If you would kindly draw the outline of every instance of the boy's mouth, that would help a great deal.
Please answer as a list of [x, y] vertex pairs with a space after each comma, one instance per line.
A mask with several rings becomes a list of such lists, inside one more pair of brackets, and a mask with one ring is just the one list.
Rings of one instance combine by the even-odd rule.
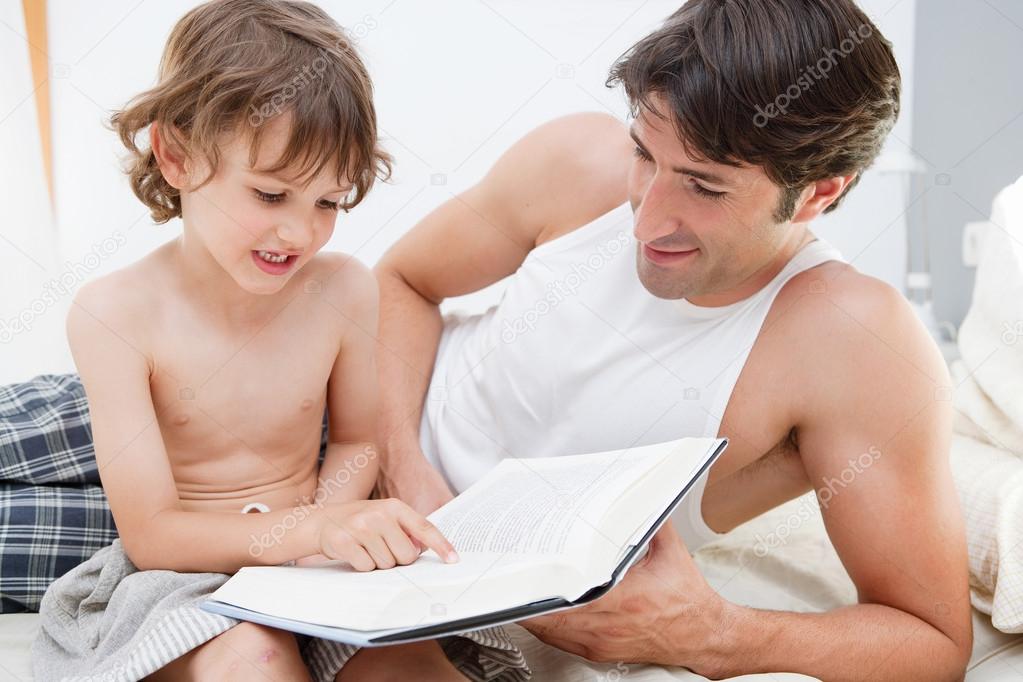
[[298, 256], [278, 252], [262, 250], [255, 250], [251, 252], [254, 263], [264, 272], [271, 275], [282, 275], [288, 272], [297, 260]]

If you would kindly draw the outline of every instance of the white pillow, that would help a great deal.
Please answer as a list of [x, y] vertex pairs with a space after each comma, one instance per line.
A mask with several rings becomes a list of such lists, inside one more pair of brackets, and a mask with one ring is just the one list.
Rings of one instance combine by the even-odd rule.
[[973, 423], [965, 427], [973, 436], [1019, 455], [1023, 452], [1023, 177], [1001, 192], [995, 199], [990, 224], [981, 245], [973, 297], [970, 309], [959, 331], [958, 342], [961, 360], [952, 366], [958, 385], [955, 398], [956, 408]]
[[966, 520], [972, 600], [977, 608], [991, 615], [993, 625], [1004, 632], [1023, 633], [1023, 177], [997, 195], [988, 229], [981, 245], [973, 301], [957, 337], [961, 358], [950, 365], [955, 386], [956, 431], [951, 450], [951, 466]]

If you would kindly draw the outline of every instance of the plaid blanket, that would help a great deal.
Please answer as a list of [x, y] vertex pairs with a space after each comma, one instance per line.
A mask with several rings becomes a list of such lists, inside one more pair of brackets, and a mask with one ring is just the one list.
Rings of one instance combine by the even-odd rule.
[[87, 403], [81, 383], [76, 375], [42, 375], [24, 383], [0, 387], [0, 613], [37, 611], [43, 594], [51, 582], [84, 561], [118, 536], [101, 486], [93, 450]]
[[[23, 383], [0, 387], [0, 613], [38, 611], [43, 594], [50, 583], [113, 542], [118, 535], [100, 481], [94, 453], [88, 407], [84, 390], [78, 375], [41, 375]], [[320, 456], [326, 451], [326, 414]]]

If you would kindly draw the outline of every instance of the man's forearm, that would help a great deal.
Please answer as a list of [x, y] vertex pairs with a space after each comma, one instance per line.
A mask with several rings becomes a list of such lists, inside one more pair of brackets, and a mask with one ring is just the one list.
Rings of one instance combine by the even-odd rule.
[[375, 483], [379, 467], [378, 448], [371, 442], [345, 443], [329, 442], [327, 446], [325, 457], [318, 474], [318, 483], [313, 504], [319, 506], [330, 503], [341, 503], [369, 498]]
[[875, 604], [859, 604], [823, 613], [800, 613], [764, 611], [729, 604], [725, 610], [720, 637], [702, 666], [693, 666], [696, 672], [718, 678], [746, 674], [791, 671], [830, 681], [871, 679], [900, 681], [919, 680], [961, 680], [970, 654], [971, 638], [967, 631], [957, 642], [930, 624], [910, 614], [891, 607]]
[[414, 455], [419, 457], [418, 437], [424, 399], [430, 380], [443, 324], [438, 305], [422, 297], [400, 275], [383, 264], [377, 270], [381, 294], [378, 363], [381, 389], [380, 406], [380, 435], [383, 452], [381, 460], [381, 473], [385, 479], [390, 479], [401, 469], [402, 459]]

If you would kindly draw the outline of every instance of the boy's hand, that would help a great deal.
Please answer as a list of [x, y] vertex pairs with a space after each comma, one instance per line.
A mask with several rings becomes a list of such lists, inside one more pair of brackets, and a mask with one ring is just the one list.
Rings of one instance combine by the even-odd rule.
[[323, 507], [320, 517], [319, 540], [320, 550], [326, 557], [345, 561], [359, 572], [410, 564], [416, 560], [424, 548], [432, 549], [447, 563], [457, 562], [458, 557], [452, 545], [431, 522], [398, 499], [356, 501], [342, 504], [329, 504]]
[[322, 554], [314, 554], [294, 560], [294, 566], [318, 566], [333, 561], [330, 558]]

